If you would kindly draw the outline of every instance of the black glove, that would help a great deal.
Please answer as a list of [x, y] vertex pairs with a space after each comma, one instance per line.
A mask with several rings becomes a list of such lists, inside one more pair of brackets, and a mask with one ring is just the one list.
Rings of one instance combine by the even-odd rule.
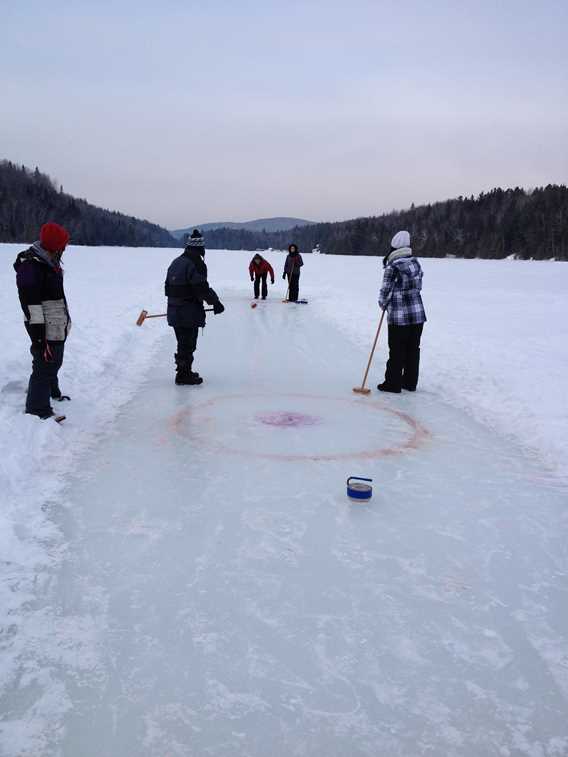
[[67, 395], [61, 394], [61, 392], [58, 393], [60, 394], [53, 394], [52, 392], [51, 399], [60, 402], [65, 401], [70, 401], [71, 398]]
[[275, 281], [274, 283], [274, 279], [271, 279], [271, 285], [274, 285]]
[[213, 311], [215, 315], [223, 313], [225, 309], [223, 305], [220, 301], [217, 301], [213, 306]]
[[284, 273], [282, 277], [283, 281], [286, 277], [286, 273]]
[[251, 275], [250, 281], [253, 282], [254, 281], [254, 277], [252, 276]]
[[39, 346], [43, 346], [45, 341], [46, 331], [45, 324], [28, 324], [27, 328], [31, 339], [34, 345]]

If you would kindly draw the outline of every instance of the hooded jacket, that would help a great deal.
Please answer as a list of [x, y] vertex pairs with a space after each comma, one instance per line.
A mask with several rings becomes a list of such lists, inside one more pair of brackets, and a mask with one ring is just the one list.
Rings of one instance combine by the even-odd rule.
[[410, 236], [406, 231], [397, 233], [391, 241], [392, 249], [384, 262], [385, 266], [382, 285], [379, 295], [379, 306], [388, 312], [388, 325], [402, 326], [417, 325], [427, 321], [421, 295], [423, 273], [420, 264], [413, 254], [410, 245]]
[[204, 252], [203, 247], [187, 246], [182, 255], [172, 261], [168, 269], [165, 284], [165, 293], [168, 299], [167, 314], [167, 321], [170, 326], [183, 328], [204, 327], [206, 318], [203, 302], [213, 305], [219, 302], [218, 294], [209, 286], [207, 279], [207, 267], [202, 256]]
[[297, 251], [294, 253], [289, 252], [286, 258], [284, 268], [284, 274], [290, 276], [300, 276], [300, 269], [303, 265], [303, 260], [301, 254]]
[[29, 249], [19, 253], [14, 264], [19, 297], [25, 320], [26, 327], [33, 341], [50, 341], [65, 342], [71, 328], [71, 320], [64, 292], [63, 271], [58, 259], [46, 251], [38, 240]]
[[[251, 261], [249, 265], [249, 273], [251, 277], [255, 276], [257, 277], [265, 275], [269, 275], [273, 284], [274, 282], [274, 271], [272, 267], [268, 261], [259, 255], [255, 255]], [[260, 262], [257, 265], [256, 260], [257, 257], [260, 258]]]

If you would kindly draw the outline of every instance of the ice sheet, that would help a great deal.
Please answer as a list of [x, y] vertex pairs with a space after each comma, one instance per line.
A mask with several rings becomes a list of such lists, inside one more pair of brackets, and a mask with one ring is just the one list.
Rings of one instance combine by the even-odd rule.
[[[94, 446], [83, 468], [48, 511], [67, 548], [35, 599], [36, 637], [19, 661], [19, 676], [0, 703], [8, 714], [3, 744], [22, 748], [5, 754], [124, 757], [346, 755], [460, 755], [565, 755], [568, 751], [568, 574], [566, 489], [514, 446], [424, 390], [414, 395], [358, 397], [352, 393], [354, 366], [360, 367], [362, 352], [308, 307], [285, 305], [274, 299], [252, 312], [244, 293], [226, 298], [232, 317], [213, 319], [200, 340], [195, 364], [207, 383], [198, 388], [173, 386], [173, 335], [165, 334], [143, 386], [122, 411], [111, 433]], [[345, 497], [345, 479], [351, 474], [374, 478], [374, 495], [369, 504], [353, 504]]]

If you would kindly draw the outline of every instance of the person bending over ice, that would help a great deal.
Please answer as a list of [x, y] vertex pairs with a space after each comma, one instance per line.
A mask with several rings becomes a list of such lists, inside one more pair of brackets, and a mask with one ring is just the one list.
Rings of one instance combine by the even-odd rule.
[[384, 271], [383, 280], [379, 296], [379, 306], [388, 313], [388, 332], [389, 358], [387, 363], [384, 382], [376, 386], [380, 391], [400, 393], [402, 388], [412, 392], [416, 390], [419, 375], [420, 341], [426, 317], [421, 295], [423, 273], [420, 264], [413, 254], [410, 244], [409, 231], [398, 231], [392, 239], [390, 253], [386, 255], [383, 261]]
[[179, 385], [197, 385], [204, 382], [197, 372], [191, 371], [198, 337], [198, 329], [205, 326], [206, 317], [203, 301], [213, 306], [213, 312], [218, 315], [225, 310], [215, 291], [209, 286], [207, 279], [207, 268], [204, 261], [205, 251], [203, 238], [198, 230], [194, 229], [182, 255], [175, 259], [168, 268], [165, 285], [165, 293], [168, 299], [167, 314], [167, 323], [174, 328], [177, 341], [177, 351], [175, 355], [176, 369], [175, 383]]
[[268, 291], [267, 282], [268, 275], [270, 275], [272, 285], [274, 285], [274, 271], [270, 263], [259, 254], [257, 253], [250, 262], [249, 267], [249, 271], [251, 282], [254, 282], [254, 298], [258, 299], [261, 290], [262, 292], [262, 300], [266, 299]]

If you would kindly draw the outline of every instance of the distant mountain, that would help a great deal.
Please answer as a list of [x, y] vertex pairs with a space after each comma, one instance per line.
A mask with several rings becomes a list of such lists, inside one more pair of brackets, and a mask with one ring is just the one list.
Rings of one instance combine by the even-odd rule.
[[235, 230], [242, 230], [254, 232], [261, 232], [265, 231], [269, 233], [281, 231], [287, 231], [293, 228], [306, 226], [315, 224], [317, 222], [291, 217], [274, 217], [276, 218], [258, 219], [246, 222], [218, 222], [192, 225], [185, 228], [171, 231], [172, 235], [179, 239], [196, 228], [203, 232], [215, 230], [223, 228]]
[[167, 230], [155, 224], [116, 212], [97, 207], [63, 192], [62, 187], [57, 188], [50, 177], [40, 172], [37, 166], [34, 171], [5, 160], [0, 162], [0, 242], [33, 242], [37, 239], [41, 225], [49, 221], [57, 222], [66, 227], [71, 236], [71, 244], [155, 247], [176, 247], [180, 244]]

